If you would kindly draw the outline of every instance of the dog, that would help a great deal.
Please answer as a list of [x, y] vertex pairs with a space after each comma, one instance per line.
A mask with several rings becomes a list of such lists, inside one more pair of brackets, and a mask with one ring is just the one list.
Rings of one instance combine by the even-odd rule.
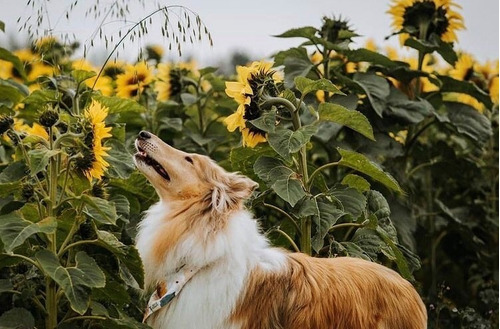
[[153, 293], [148, 306], [145, 322], [156, 329], [379, 329], [422, 329], [427, 327], [426, 308], [413, 286], [394, 271], [378, 264], [356, 258], [344, 257], [320, 259], [270, 246], [250, 212], [245, 209], [244, 204], [258, 184], [241, 174], [227, 172], [208, 157], [177, 150], [149, 132], [141, 131], [135, 142], [137, 151], [133, 161], [154, 187], [160, 200], [149, 209], [139, 225], [136, 246], [144, 263], [146, 287]]

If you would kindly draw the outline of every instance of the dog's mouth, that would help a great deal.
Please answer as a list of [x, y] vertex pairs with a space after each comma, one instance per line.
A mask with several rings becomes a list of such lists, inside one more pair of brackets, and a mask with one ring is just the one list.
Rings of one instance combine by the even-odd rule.
[[137, 151], [138, 151], [135, 155], [136, 159], [153, 168], [160, 176], [168, 181], [172, 180], [171, 179], [168, 173], [163, 167], [162, 165], [157, 162], [157, 161], [147, 154], [145, 150], [143, 149], [138, 145], [137, 146]]

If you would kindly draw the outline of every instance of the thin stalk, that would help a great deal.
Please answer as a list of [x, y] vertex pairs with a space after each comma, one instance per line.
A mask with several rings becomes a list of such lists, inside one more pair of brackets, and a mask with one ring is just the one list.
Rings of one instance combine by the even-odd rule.
[[285, 232], [277, 228], [271, 230], [279, 233], [287, 239], [293, 248], [296, 252], [301, 252], [301, 251], [291, 237]]
[[62, 255], [68, 250], [76, 246], [86, 244], [93, 244], [98, 242], [100, 240], [96, 239], [93, 239], [95, 240], [81, 240], [68, 245], [60, 250], [59, 254]]
[[[45, 307], [47, 312], [46, 323], [46, 329], [53, 329], [57, 327], [58, 310], [56, 292], [57, 287], [55, 282], [48, 276], [46, 278], [46, 300], [45, 298], [46, 305]], [[58, 176], [57, 171], [57, 161], [54, 157], [50, 157], [49, 162], [49, 174], [47, 178], [48, 183], [49, 201], [47, 208], [49, 217], [54, 217], [54, 210], [56, 206], [57, 198], [57, 180]], [[55, 254], [57, 253], [57, 247], [56, 232], [47, 234], [48, 248], [51, 251]], [[52, 126], [49, 129], [49, 140], [50, 150], [54, 150], [54, 132]]]
[[38, 268], [39, 269], [41, 269], [40, 264], [39, 266], [38, 262], [37, 262], [30, 258], [20, 254], [7, 254], [11, 257], [19, 258], [24, 260], [25, 261]]
[[[293, 127], [293, 130], [296, 131], [301, 128], [300, 114], [297, 108], [289, 101], [283, 98], [277, 97], [270, 97], [261, 104], [261, 108], [266, 108], [277, 105], [285, 106], [289, 111], [291, 115]], [[312, 221], [310, 216], [300, 218], [300, 228], [301, 234], [300, 239], [301, 251], [311, 256], [312, 252], [311, 236], [312, 232]], [[307, 148], [305, 144], [300, 149], [298, 153], [299, 162], [298, 163], [298, 168], [301, 175], [304, 188], [309, 180], [309, 177], [307, 163]]]
[[353, 228], [358, 228], [363, 227], [367, 224], [361, 223], [342, 223], [340, 224], [334, 225], [334, 226], [330, 228], [329, 232], [331, 232], [337, 229], [348, 227]]
[[336, 166], [340, 163], [338, 162], [333, 162], [323, 165], [315, 170], [311, 175], [308, 181], [307, 182], [308, 190], [310, 190], [310, 188], [313, 182], [314, 177], [323, 170], [331, 167]]
[[301, 231], [299, 226], [297, 223], [288, 213], [281, 209], [271, 204], [270, 204], [263, 202], [263, 205], [280, 213], [286, 217], [289, 221], [291, 223], [292, 223], [295, 228], [296, 231], [299, 236], [301, 235]]

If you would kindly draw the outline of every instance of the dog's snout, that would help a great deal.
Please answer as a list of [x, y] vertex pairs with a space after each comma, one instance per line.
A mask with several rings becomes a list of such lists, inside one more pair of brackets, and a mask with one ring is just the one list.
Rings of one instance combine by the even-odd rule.
[[140, 131], [139, 136], [139, 138], [144, 140], [149, 139], [153, 136], [148, 132], [146, 131]]

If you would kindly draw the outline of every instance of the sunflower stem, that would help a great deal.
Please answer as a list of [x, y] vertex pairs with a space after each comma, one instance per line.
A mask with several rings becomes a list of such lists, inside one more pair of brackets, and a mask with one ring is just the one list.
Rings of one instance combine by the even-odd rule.
[[[53, 329], [57, 327], [58, 309], [57, 305], [56, 288], [57, 290], [56, 284], [48, 275], [46, 278], [46, 307], [47, 312], [46, 325], [46, 329]], [[57, 198], [57, 159], [53, 156], [49, 158], [49, 173], [47, 178], [49, 190], [49, 202], [47, 206], [48, 217], [54, 217], [54, 210], [56, 206]], [[57, 253], [57, 247], [56, 232], [47, 234], [48, 248], [51, 251], [55, 254]], [[55, 148], [53, 127], [49, 127], [49, 140], [50, 150], [54, 150]]]
[[[279, 97], [270, 97], [263, 102], [260, 106], [264, 109], [272, 106], [281, 105], [287, 108], [291, 114], [293, 129], [295, 131], [299, 130], [302, 126], [300, 118], [300, 114], [298, 108], [292, 103], [286, 99]], [[300, 239], [300, 243], [301, 251], [311, 256], [312, 252], [311, 234], [312, 232], [312, 220], [310, 216], [300, 218], [300, 230], [301, 234]], [[304, 187], [309, 180], [307, 161], [307, 148], [305, 144], [300, 149], [298, 153], [298, 167], [302, 181]]]

